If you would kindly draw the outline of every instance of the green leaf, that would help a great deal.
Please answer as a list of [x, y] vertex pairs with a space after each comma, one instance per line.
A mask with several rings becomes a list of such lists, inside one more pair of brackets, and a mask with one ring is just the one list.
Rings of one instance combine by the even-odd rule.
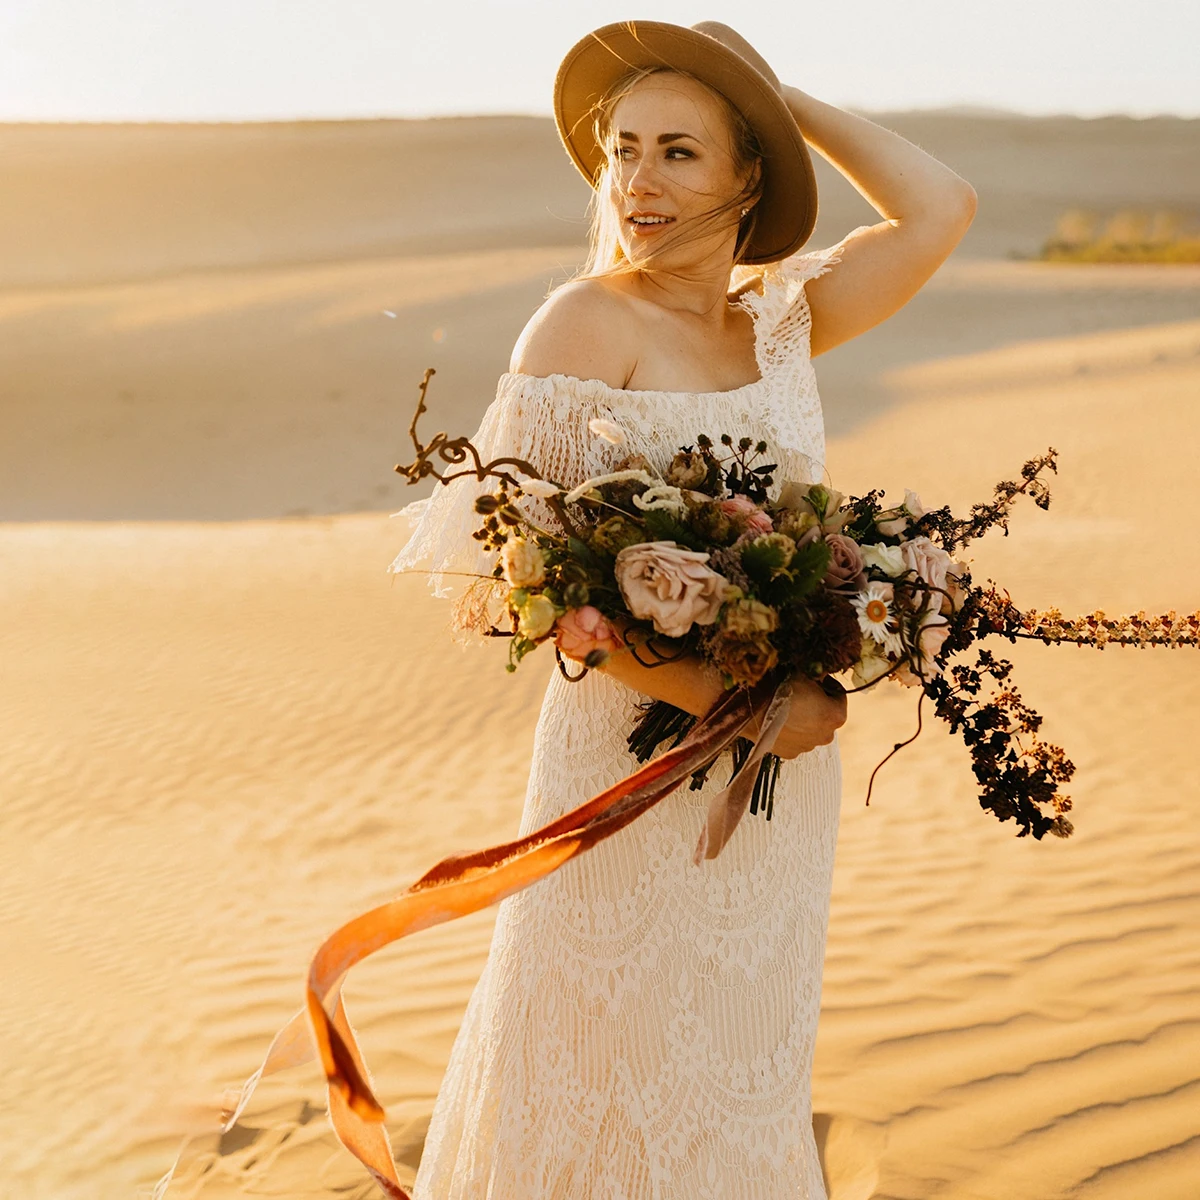
[[577, 561], [590, 568], [600, 568], [600, 563], [596, 556], [586, 542], [579, 538], [572, 536], [568, 538], [568, 546], [571, 556]]
[[824, 541], [815, 541], [802, 547], [796, 552], [788, 569], [773, 580], [766, 591], [768, 602], [774, 605], [794, 603], [813, 593], [825, 577], [831, 558], [831, 551]]

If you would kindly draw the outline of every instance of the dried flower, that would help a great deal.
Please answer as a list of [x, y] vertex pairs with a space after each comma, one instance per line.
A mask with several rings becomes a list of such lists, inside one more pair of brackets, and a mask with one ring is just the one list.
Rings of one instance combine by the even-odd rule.
[[736, 538], [736, 531], [730, 519], [724, 512], [718, 502], [706, 498], [701, 501], [696, 501], [692, 492], [687, 498], [689, 510], [688, 522], [695, 533], [706, 541], [726, 546]]
[[594, 546], [615, 556], [629, 546], [644, 543], [647, 539], [646, 530], [630, 518], [618, 514], [611, 517], [596, 527], [591, 535], [591, 541]]
[[523, 493], [542, 499], [549, 499], [561, 493], [563, 489], [548, 481], [529, 477], [518, 477], [518, 485]]
[[778, 663], [778, 653], [766, 635], [743, 638], [719, 633], [709, 645], [714, 663], [737, 685], [753, 686]]
[[626, 548], [618, 554], [614, 569], [618, 585], [632, 615], [639, 619], [649, 619], [660, 634], [669, 637], [683, 637], [694, 624], [709, 625], [717, 619], [728, 581], [706, 566], [709, 556], [705, 553], [687, 550], [672, 541], [644, 543]]
[[526, 588], [539, 586], [545, 580], [545, 561], [542, 552], [537, 545], [522, 538], [517, 537], [507, 540], [500, 552], [500, 562], [504, 577], [513, 588]]
[[660, 484], [651, 487], [640, 493], [632, 496], [632, 504], [641, 511], [664, 511], [679, 515], [685, 511], [686, 505], [680, 489], [670, 485]]
[[666, 482], [680, 489], [696, 489], [707, 480], [710, 468], [710, 462], [705, 456], [694, 451], [681, 450], [675, 454], [665, 474]]
[[575, 503], [592, 492], [607, 485], [628, 482], [634, 482], [653, 487], [657, 482], [650, 474], [640, 468], [630, 468], [614, 472], [587, 480], [564, 496], [564, 503]]
[[788, 510], [780, 517], [777, 525], [778, 531], [791, 537], [799, 548], [817, 539], [821, 532], [821, 523], [811, 511]]
[[594, 417], [588, 421], [588, 429], [594, 435], [615, 445], [624, 445], [627, 440], [624, 430], [614, 422], [598, 417]]
[[778, 612], [773, 608], [756, 600], [744, 598], [738, 598], [726, 604], [721, 617], [721, 632], [733, 637], [746, 638], [772, 633], [778, 628], [779, 622]]

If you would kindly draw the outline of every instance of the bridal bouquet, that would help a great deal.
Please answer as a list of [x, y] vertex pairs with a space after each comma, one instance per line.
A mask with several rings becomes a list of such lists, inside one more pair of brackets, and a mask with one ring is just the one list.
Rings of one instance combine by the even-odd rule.
[[[741, 734], [726, 745], [734, 766], [730, 785], [713, 800], [696, 857], [717, 855], [746, 809], [769, 816], [780, 762], [769, 750], [786, 717], [790, 680], [805, 675], [830, 689], [860, 691], [890, 679], [920, 691], [969, 749], [982, 807], [1003, 821], [1014, 818], [1020, 835], [1069, 837], [1071, 800], [1059, 791], [1075, 770], [1063, 751], [1037, 737], [1043, 719], [1025, 704], [1011, 679], [1012, 664], [980, 648], [973, 664], [949, 662], [987, 636], [1083, 644], [1196, 645], [1200, 614], [1066, 620], [1057, 612], [1020, 612], [996, 586], [976, 587], [961, 550], [990, 529], [1007, 529], [1012, 505], [1023, 494], [1045, 509], [1051, 497], [1042, 475], [1056, 470], [1055, 450], [1024, 464], [1019, 480], [999, 483], [992, 500], [959, 519], [947, 508], [927, 510], [911, 490], [900, 504], [887, 505], [880, 490], [850, 499], [820, 483], [785, 480], [777, 490], [765, 442], [699, 433], [661, 471], [639, 454], [628, 455], [611, 471], [570, 488], [543, 477], [534, 464], [509, 458], [484, 464], [469, 441], [438, 434], [428, 447], [416, 439], [416, 461], [402, 470], [412, 482], [423, 478], [492, 480], [494, 489], [476, 499], [481, 525], [474, 535], [495, 557], [494, 573], [475, 584], [483, 605], [500, 606], [493, 635], [510, 637], [509, 670], [545, 642], [553, 643], [563, 675], [573, 680], [625, 652], [649, 668], [692, 655], [714, 666], [729, 689], [758, 690], [762, 732], [755, 740]], [[640, 762], [681, 741], [698, 726], [696, 717], [658, 700], [645, 706], [628, 739]], [[594, 418], [591, 434], [623, 448], [626, 436], [616, 423]], [[691, 786], [703, 784], [719, 754], [696, 766]], [[434, 455], [463, 469], [438, 475]], [[424, 412], [426, 376], [416, 417]], [[572, 674], [563, 657], [584, 667]]]

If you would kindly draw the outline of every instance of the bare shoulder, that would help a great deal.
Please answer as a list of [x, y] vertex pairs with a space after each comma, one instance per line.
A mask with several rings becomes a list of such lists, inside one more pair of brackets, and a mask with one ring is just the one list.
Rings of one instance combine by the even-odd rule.
[[585, 379], [598, 379], [617, 389], [624, 386], [637, 362], [637, 329], [631, 299], [598, 278], [573, 281], [556, 289], [531, 318], [515, 344], [509, 370], [538, 377], [559, 374]]

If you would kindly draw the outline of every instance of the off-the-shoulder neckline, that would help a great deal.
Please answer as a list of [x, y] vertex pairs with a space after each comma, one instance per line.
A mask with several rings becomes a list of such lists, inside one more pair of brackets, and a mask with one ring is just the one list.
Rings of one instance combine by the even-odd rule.
[[617, 395], [698, 398], [731, 397], [762, 386], [766, 377], [761, 375], [758, 379], [731, 389], [712, 391], [699, 391], [652, 389], [630, 389], [613, 387], [602, 380], [593, 378], [585, 379], [575, 376], [558, 373], [541, 376], [509, 371], [501, 378], [512, 379], [526, 379], [538, 382], [561, 382], [571, 385], [577, 385]]

